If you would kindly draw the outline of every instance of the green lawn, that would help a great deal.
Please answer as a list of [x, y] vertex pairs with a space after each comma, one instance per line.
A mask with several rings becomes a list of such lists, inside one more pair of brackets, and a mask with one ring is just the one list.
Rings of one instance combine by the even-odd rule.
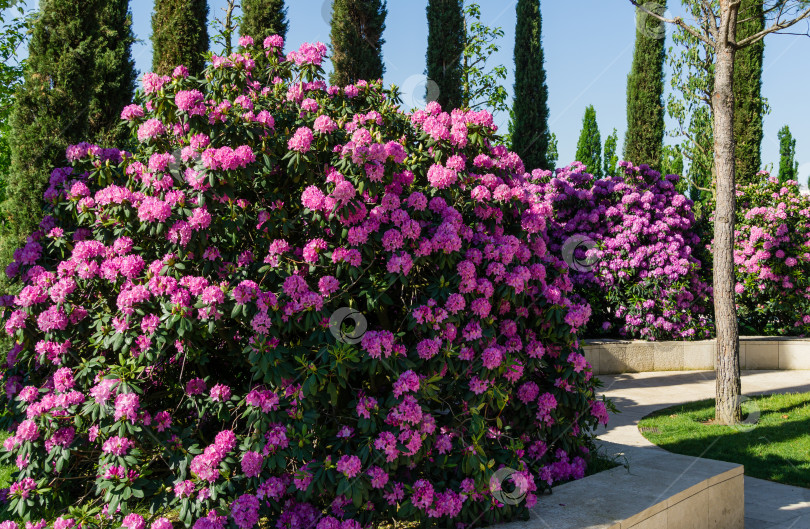
[[714, 400], [710, 399], [671, 407], [654, 413], [642, 419], [639, 425], [642, 435], [655, 444], [671, 452], [736, 463], [744, 465], [746, 475], [792, 485], [810, 488], [810, 393], [793, 393], [754, 397], [748, 402], [743, 401], [744, 422], [751, 423], [737, 428], [711, 424], [714, 414]]

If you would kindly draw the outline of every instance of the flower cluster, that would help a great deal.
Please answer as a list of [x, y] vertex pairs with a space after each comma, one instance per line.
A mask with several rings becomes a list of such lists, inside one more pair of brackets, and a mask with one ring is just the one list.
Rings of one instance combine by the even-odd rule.
[[737, 187], [738, 214], [736, 220], [734, 257], [736, 276], [735, 289], [741, 332], [751, 334], [781, 335], [810, 333], [810, 197], [801, 194], [796, 180], [780, 183], [778, 178], [763, 172], [757, 182]]
[[585, 327], [587, 336], [609, 335], [657, 340], [666, 339], [700, 339], [709, 337], [711, 330], [711, 288], [700, 273], [706, 268], [692, 253], [701, 242], [694, 228], [695, 220], [691, 201], [675, 190], [676, 175], [663, 176], [646, 166], [636, 167], [621, 161], [622, 175], [598, 179], [585, 172], [582, 164], [578, 162], [553, 174], [549, 171], [533, 171], [534, 178], [543, 185], [542, 193], [555, 210], [554, 220], [549, 225], [550, 249], [564, 256], [571, 269], [570, 275], [576, 293], [590, 305], [592, 317], [586, 327], [587, 315], [568, 315], [571, 326]]
[[[72, 167], [55, 169], [46, 192], [49, 213], [6, 270], [24, 286], [16, 295], [1, 298], [4, 328], [14, 344], [7, 354], [3, 384], [14, 431], [4, 445], [3, 460], [19, 462], [4, 513], [24, 520], [60, 512], [59, 527], [125, 526], [129, 529], [168, 529], [172, 522], [197, 529], [252, 528], [265, 516], [270, 526], [356, 529], [390, 518], [449, 526], [524, 517], [538, 494], [558, 482], [583, 476], [596, 424], [607, 422], [606, 405], [595, 397], [595, 380], [575, 335], [587, 323], [591, 308], [576, 299], [567, 267], [547, 234], [557, 205], [515, 154], [496, 144], [490, 113], [442, 109], [436, 102], [410, 115], [401, 111], [378, 80], [328, 88], [322, 77], [323, 44], [309, 45], [284, 57], [281, 38], [268, 38], [260, 45], [245, 37], [230, 57], [214, 57], [204, 76], [192, 77], [181, 67], [171, 77], [146, 74], [143, 94], [121, 114], [133, 131], [132, 153], [83, 145], [69, 150]], [[516, 470], [513, 480], [528, 492], [523, 503], [503, 506], [492, 493], [491, 475], [502, 466]], [[152, 505], [152, 516], [132, 513], [133, 506]]]

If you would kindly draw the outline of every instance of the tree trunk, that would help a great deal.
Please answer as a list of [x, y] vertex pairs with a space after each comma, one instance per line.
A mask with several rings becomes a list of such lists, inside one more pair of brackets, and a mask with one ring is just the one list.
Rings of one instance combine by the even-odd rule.
[[721, 19], [717, 43], [713, 100], [714, 120], [714, 158], [717, 177], [716, 184], [716, 204], [714, 230], [714, 263], [713, 278], [716, 333], [716, 400], [715, 419], [722, 424], [733, 424], [741, 420], [740, 399], [741, 392], [738, 325], [734, 289], [734, 262], [733, 258], [735, 207], [735, 147], [733, 131], [734, 98], [733, 93], [733, 81], [735, 50], [733, 42], [736, 29], [737, 8], [732, 0], [720, 0]]

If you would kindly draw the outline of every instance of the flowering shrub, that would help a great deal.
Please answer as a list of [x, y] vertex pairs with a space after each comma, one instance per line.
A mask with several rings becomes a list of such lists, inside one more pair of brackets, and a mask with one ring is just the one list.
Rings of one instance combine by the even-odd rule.
[[[594, 380], [573, 333], [587, 322], [588, 309], [568, 300], [572, 286], [565, 263], [547, 249], [546, 227], [553, 212], [515, 154], [492, 144], [492, 116], [485, 112], [443, 112], [435, 102], [409, 116], [377, 82], [330, 88], [322, 80], [323, 45], [308, 45], [284, 58], [279, 36], [264, 42], [269, 72], [254, 75], [254, 56], [264, 51], [247, 39], [231, 57], [215, 57], [200, 81], [179, 66], [172, 77], [145, 74], [143, 98], [122, 111], [138, 142], [130, 153], [81, 143], [66, 151], [73, 166], [54, 170], [45, 196], [53, 208], [6, 271], [25, 283], [18, 295], [4, 298], [4, 330], [14, 338], [4, 385], [14, 426], [2, 458], [17, 465], [5, 512], [24, 521], [60, 515], [54, 527], [113, 527], [169, 529], [172, 519], [193, 528], [254, 527], [263, 516], [272, 527], [356, 528], [389, 519], [424, 521], [444, 526], [525, 517], [537, 494], [559, 481], [583, 476], [594, 426], [607, 420], [606, 405], [594, 397]], [[519, 501], [505, 501], [501, 487], [521, 491]], [[355, 325], [333, 320], [348, 310]], [[503, 483], [491, 477], [504, 468], [509, 476]]]
[[735, 236], [736, 297], [742, 332], [750, 334], [782, 335], [789, 334], [806, 334], [810, 329], [810, 197], [800, 194], [798, 182], [790, 181], [780, 184], [778, 178], [762, 172], [757, 182], [737, 187], [738, 209]]
[[616, 335], [654, 340], [707, 338], [710, 331], [709, 313], [711, 289], [700, 277], [701, 262], [691, 253], [701, 243], [693, 230], [692, 201], [675, 191], [676, 175], [661, 176], [647, 166], [635, 167], [626, 162], [620, 162], [624, 175], [598, 179], [585, 172], [582, 164], [577, 162], [555, 173], [535, 171], [545, 182], [543, 193], [554, 209], [554, 219], [548, 226], [552, 253], [565, 254], [572, 267], [570, 274], [576, 293], [588, 302], [594, 315], [585, 332], [585, 336]]

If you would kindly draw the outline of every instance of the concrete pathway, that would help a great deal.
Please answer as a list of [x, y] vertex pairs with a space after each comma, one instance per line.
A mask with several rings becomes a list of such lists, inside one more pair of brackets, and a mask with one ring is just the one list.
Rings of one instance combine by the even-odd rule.
[[[637, 426], [640, 419], [653, 411], [677, 404], [714, 397], [715, 391], [714, 371], [681, 371], [677, 372], [653, 372], [598, 376], [605, 386], [600, 391], [614, 402], [621, 413], [612, 416], [608, 427], [600, 430], [599, 439], [605, 441], [605, 449], [614, 454], [618, 448], [632, 454], [640, 448], [650, 449], [654, 446], [639, 433]], [[745, 490], [745, 529], [810, 529], [810, 489], [789, 486], [746, 476], [744, 484]], [[744, 395], [793, 392], [810, 392], [810, 371], [743, 371], [742, 390]]]

